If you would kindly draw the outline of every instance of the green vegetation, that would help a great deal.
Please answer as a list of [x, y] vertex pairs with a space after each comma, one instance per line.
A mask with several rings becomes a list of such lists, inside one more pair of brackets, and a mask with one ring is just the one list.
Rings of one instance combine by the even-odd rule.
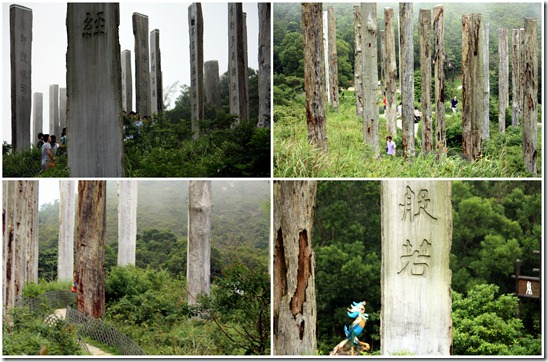
[[220, 277], [214, 279], [210, 298], [202, 295], [198, 304], [190, 306], [187, 303], [186, 281], [184, 277], [174, 278], [167, 271], [129, 267], [114, 267], [110, 272], [105, 283], [107, 306], [107, 315], [105, 320], [130, 337], [149, 355], [211, 355], [268, 354], [270, 346], [270, 284], [266, 266], [261, 269], [253, 270], [237, 262], [226, 267]]
[[27, 308], [15, 307], [10, 309], [7, 313], [3, 313], [2, 355], [39, 355], [42, 348], [42, 354], [57, 355], [80, 355], [84, 353], [78, 344], [78, 340], [75, 329], [69, 324], [62, 320], [58, 320], [52, 324], [46, 324], [42, 315], [34, 313]]
[[473, 287], [468, 293], [467, 298], [457, 292], [453, 292], [453, 341], [454, 345], [453, 354], [458, 355], [540, 355], [542, 350], [541, 336], [540, 332], [534, 337], [526, 333], [521, 320], [515, 316], [519, 309], [519, 302], [518, 297], [506, 294], [497, 296], [498, 287], [491, 284], [481, 284]]
[[53, 291], [70, 290], [70, 282], [47, 282], [41, 279], [38, 284], [32, 283], [26, 284], [22, 292], [22, 296], [30, 298], [39, 298], [39, 303], [34, 311], [27, 307], [14, 307], [3, 313], [2, 325], [3, 329], [2, 349], [3, 355], [36, 355], [40, 354], [59, 355], [80, 355], [85, 353], [79, 346], [75, 328], [63, 320], [56, 320], [50, 323], [46, 323], [46, 317], [54, 313], [55, 307], [51, 306], [43, 296], [45, 292]]
[[[453, 354], [496, 354], [529, 355], [540, 354], [541, 328], [541, 305], [539, 300], [528, 298], [518, 299], [507, 294], [514, 292], [515, 282], [511, 277], [516, 257], [522, 259], [521, 274], [535, 276], [533, 269], [540, 267], [540, 258], [532, 252], [541, 248], [542, 218], [541, 210], [542, 200], [541, 183], [537, 181], [452, 181], [453, 233], [451, 252], [452, 288], [454, 292], [453, 303]], [[371, 344], [371, 350], [366, 355], [375, 355], [380, 350], [380, 284], [381, 250], [380, 183], [375, 181], [319, 181], [318, 186], [313, 238], [316, 257], [316, 282], [318, 350], [327, 355], [344, 337], [343, 326], [352, 322], [345, 313], [352, 301], [367, 300], [366, 312], [370, 316], [360, 340]], [[519, 304], [519, 314], [515, 316]], [[493, 326], [492, 330], [484, 327]]]
[[[212, 186], [213, 199], [212, 222], [212, 276], [218, 276], [224, 266], [239, 260], [252, 269], [269, 263], [270, 191], [267, 181], [213, 181]], [[173, 277], [186, 274], [186, 259], [188, 204], [188, 181], [139, 181], [137, 216], [137, 239], [136, 260], [137, 266], [144, 268], [149, 267], [169, 271]], [[39, 215], [39, 277], [49, 281], [57, 280], [57, 264], [59, 221], [59, 201], [42, 205]], [[105, 267], [107, 271], [117, 264], [118, 234], [118, 201], [116, 181], [107, 181], [106, 240], [107, 238]]]
[[[270, 153], [270, 129], [257, 128], [258, 110], [258, 96], [257, 73], [249, 68], [250, 120], [243, 120], [237, 124], [237, 117], [229, 113], [228, 98], [228, 82], [226, 74], [222, 77], [221, 87], [222, 107], [218, 109], [214, 107], [206, 107], [204, 120], [199, 123], [200, 137], [196, 140], [192, 139], [191, 122], [190, 88], [186, 86], [181, 87], [181, 92], [175, 103], [175, 107], [160, 114], [155, 114], [148, 120], [143, 120], [143, 125], [139, 127], [127, 116], [123, 117], [124, 129], [124, 165], [126, 177], [269, 177], [271, 168]], [[55, 167], [44, 171], [41, 166], [41, 150], [36, 148], [28, 151], [13, 153], [10, 145], [3, 143], [3, 177], [69, 177], [69, 171], [66, 156], [57, 157]]]
[[[186, 281], [184, 277], [174, 277], [167, 271], [148, 268], [144, 269], [135, 266], [113, 267], [107, 275], [105, 282], [106, 315], [103, 321], [129, 336], [148, 355], [259, 355], [270, 354], [270, 278], [266, 265], [252, 270], [237, 260], [223, 269], [220, 276], [213, 279], [211, 296], [202, 296], [197, 305], [188, 306], [187, 301]], [[10, 310], [3, 320], [3, 355], [38, 355], [45, 347], [49, 355], [73, 355], [84, 354], [79, 345], [75, 327], [62, 320], [48, 325], [43, 317], [54, 312], [46, 303], [35, 313], [26, 308], [15, 307]], [[33, 285], [24, 291], [24, 295], [35, 295], [37, 291], [58, 290], [61, 284], [41, 282], [39, 286]], [[114, 354], [121, 354], [116, 348], [106, 346], [90, 338], [85, 338], [86, 342]]]
[[[282, 3], [275, 6], [273, 35], [274, 65], [274, 177], [432, 177], [436, 178], [491, 177], [532, 177], [524, 168], [521, 126], [511, 127], [511, 110], [506, 110], [507, 130], [505, 134], [498, 134], [498, 40], [496, 31], [489, 32], [490, 72], [490, 140], [483, 143], [482, 159], [472, 162], [466, 161], [462, 156], [462, 126], [461, 113], [453, 114], [450, 107], [450, 99], [456, 94], [462, 107], [461, 91], [457, 88], [461, 85], [461, 18], [462, 14], [475, 12], [483, 14], [483, 20], [499, 27], [516, 28], [523, 27], [523, 17], [539, 17], [541, 7], [537, 4], [489, 4], [481, 3], [463, 7], [456, 3], [444, 4], [446, 61], [445, 103], [448, 153], [440, 156], [421, 153], [421, 127], [416, 133], [415, 142], [416, 156], [407, 161], [402, 160], [401, 129], [395, 138], [398, 153], [395, 159], [385, 156], [386, 121], [382, 109], [382, 92], [377, 98], [380, 111], [379, 128], [379, 143], [381, 158], [377, 160], [364, 141], [362, 121], [355, 116], [355, 98], [353, 92], [344, 89], [349, 87], [353, 78], [354, 64], [354, 49], [353, 8], [351, 4], [324, 4], [324, 9], [333, 5], [337, 15], [337, 39], [340, 103], [339, 109], [326, 108], [328, 148], [328, 154], [322, 153], [310, 146], [307, 141], [301, 20], [301, 10], [299, 4]], [[418, 42], [418, 27], [414, 26], [415, 106], [420, 107], [420, 62]], [[379, 3], [377, 10], [377, 29], [384, 29], [383, 10], [386, 5], [394, 8], [397, 14], [398, 3]], [[541, 174], [542, 127], [538, 129], [538, 173]], [[432, 8], [432, 4], [415, 4], [413, 18], [417, 25], [419, 8]], [[542, 123], [541, 110], [542, 97], [541, 88], [542, 80], [539, 73], [539, 123]], [[539, 38], [542, 25], [539, 20]], [[382, 64], [378, 61], [379, 73]]]
[[[448, 154], [438, 157], [433, 153], [421, 153], [421, 122], [415, 138], [416, 157], [405, 161], [402, 156], [402, 138], [400, 128], [397, 136], [393, 138], [396, 145], [397, 157], [385, 156], [386, 120], [382, 114], [379, 118], [379, 147], [381, 155], [380, 159], [375, 159], [371, 150], [363, 141], [363, 126], [355, 114], [355, 102], [353, 92], [345, 90], [340, 98], [339, 110], [327, 109], [327, 120], [328, 155], [315, 149], [307, 141], [307, 129], [303, 95], [298, 95], [293, 101], [285, 100], [287, 105], [275, 105], [274, 110], [274, 138], [275, 142], [274, 165], [274, 176], [279, 177], [370, 177], [374, 178], [409, 177], [455, 178], [478, 177], [531, 177], [524, 167], [521, 126], [507, 128], [505, 133], [499, 135], [497, 123], [491, 122], [491, 139], [484, 142], [482, 158], [474, 162], [469, 162], [462, 157], [462, 122], [461, 113], [446, 115], [446, 127]], [[542, 145], [542, 128], [538, 128], [538, 150]], [[539, 151], [537, 166], [540, 174], [542, 163]]]
[[[213, 195], [211, 269], [212, 276], [211, 295], [201, 297], [198, 304], [191, 306], [187, 304], [186, 271], [188, 193], [188, 181], [164, 181], [139, 181], [139, 201], [137, 211], [137, 237], [136, 266], [117, 267], [118, 205], [116, 181], [107, 181], [107, 237], [105, 268], [106, 315], [104, 321], [127, 335], [149, 355], [262, 355], [270, 353], [270, 276], [268, 272], [269, 255], [270, 189], [266, 181], [213, 181], [212, 186]], [[41, 206], [39, 217], [39, 275], [41, 279], [37, 285], [31, 284], [26, 287], [24, 294], [35, 297], [49, 290], [70, 290], [70, 283], [53, 282], [57, 277], [57, 254], [59, 201]], [[23, 353], [36, 354], [35, 350]], [[92, 340], [90, 344], [100, 346]]]

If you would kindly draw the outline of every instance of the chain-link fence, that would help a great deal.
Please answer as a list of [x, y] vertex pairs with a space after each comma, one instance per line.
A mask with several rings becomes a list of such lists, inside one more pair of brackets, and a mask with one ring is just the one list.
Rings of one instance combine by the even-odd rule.
[[16, 306], [22, 307], [26, 307], [40, 315], [45, 314], [49, 314], [45, 319], [45, 323], [54, 325], [59, 317], [51, 313], [52, 309], [66, 308], [66, 313], [65, 320], [77, 328], [78, 342], [86, 352], [90, 352], [80, 336], [86, 336], [92, 339], [117, 349], [124, 355], [146, 355], [127, 335], [106, 324], [102, 321], [86, 315], [72, 308], [75, 304], [77, 296], [69, 291], [49, 291], [34, 298], [21, 296], [17, 297]]
[[72, 293], [69, 291], [48, 291], [36, 297], [17, 296], [15, 305], [21, 307], [27, 307], [31, 310], [35, 312], [39, 311], [41, 307], [48, 309], [55, 309], [64, 308], [68, 305], [75, 305], [76, 298], [76, 294]]
[[110, 346], [116, 348], [124, 355], [144, 355], [145, 353], [126, 335], [111, 326], [106, 324], [100, 320], [86, 315], [70, 307], [67, 307], [66, 320], [70, 323], [78, 327], [78, 333]]

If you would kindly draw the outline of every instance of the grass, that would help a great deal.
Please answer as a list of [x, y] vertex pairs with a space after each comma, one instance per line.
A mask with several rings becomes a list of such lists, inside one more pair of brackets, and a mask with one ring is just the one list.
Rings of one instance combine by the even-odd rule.
[[[460, 144], [450, 147], [446, 155], [425, 154], [420, 152], [420, 128], [415, 137], [416, 156], [404, 161], [402, 155], [401, 130], [395, 138], [398, 153], [396, 157], [385, 155], [386, 120], [382, 114], [379, 118], [379, 147], [381, 156], [377, 159], [371, 149], [363, 140], [363, 127], [361, 121], [355, 114], [354, 98], [347, 93], [338, 110], [327, 109], [327, 125], [328, 153], [316, 149], [307, 142], [307, 133], [306, 116], [302, 96], [289, 106], [274, 106], [274, 177], [295, 178], [400, 178], [500, 178], [531, 177], [532, 175], [524, 170], [521, 146], [504, 140], [498, 141], [496, 149], [492, 146], [484, 150], [482, 158], [473, 162], [468, 161], [461, 156]], [[541, 141], [542, 131], [539, 129], [539, 147], [538, 174], [541, 175]], [[446, 120], [455, 115], [447, 114]]]

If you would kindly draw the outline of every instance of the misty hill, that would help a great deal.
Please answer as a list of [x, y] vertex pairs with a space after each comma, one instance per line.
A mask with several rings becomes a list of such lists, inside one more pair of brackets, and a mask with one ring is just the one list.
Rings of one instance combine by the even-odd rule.
[[[239, 181], [212, 181], [212, 259], [217, 258], [219, 263], [224, 264], [237, 255], [245, 254], [259, 256], [261, 261], [268, 260], [270, 219], [270, 185], [268, 181]], [[174, 270], [180, 272], [184, 266], [186, 253], [186, 244], [188, 221], [188, 181], [145, 180], [139, 181], [138, 190], [137, 225], [137, 260], [141, 251], [154, 258], [149, 264], [153, 266], [166, 267], [162, 263], [162, 257], [169, 258], [177, 254], [177, 258], [171, 262], [180, 264]], [[40, 269], [51, 275], [56, 274], [56, 258], [57, 254], [59, 201], [42, 205], [39, 218], [40, 262]], [[106, 232], [107, 244], [107, 264], [116, 262], [118, 231], [118, 201], [116, 181], [107, 181], [107, 228]]]

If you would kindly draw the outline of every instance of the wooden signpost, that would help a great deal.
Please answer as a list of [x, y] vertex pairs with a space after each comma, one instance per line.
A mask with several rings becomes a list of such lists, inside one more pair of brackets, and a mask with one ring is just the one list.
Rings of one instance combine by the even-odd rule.
[[[523, 297], [541, 299], [541, 282], [540, 277], [535, 277], [520, 275], [521, 260], [516, 258], [515, 269], [515, 275], [511, 275], [513, 279], [516, 279], [516, 290], [515, 294], [519, 297]], [[540, 273], [540, 269], [535, 267], [532, 271]], [[540, 251], [536, 250], [532, 252], [535, 254], [540, 254]]]

